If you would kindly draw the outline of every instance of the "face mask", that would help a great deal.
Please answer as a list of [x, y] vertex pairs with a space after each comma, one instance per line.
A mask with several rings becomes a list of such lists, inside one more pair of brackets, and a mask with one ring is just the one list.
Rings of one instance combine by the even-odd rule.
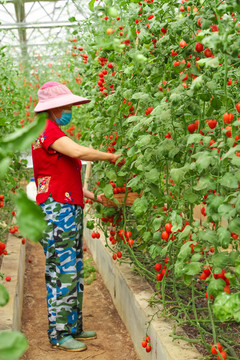
[[72, 115], [72, 111], [70, 110], [63, 110], [61, 117], [59, 118], [60, 119], [56, 118], [56, 123], [59, 125], [66, 125], [71, 121]]

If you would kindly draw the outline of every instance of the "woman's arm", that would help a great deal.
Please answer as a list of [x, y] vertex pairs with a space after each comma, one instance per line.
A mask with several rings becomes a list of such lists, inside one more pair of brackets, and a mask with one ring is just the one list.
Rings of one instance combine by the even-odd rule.
[[106, 160], [111, 162], [115, 162], [121, 155], [122, 154], [115, 154], [107, 153], [92, 149], [92, 148], [85, 147], [78, 144], [68, 137], [67, 136], [63, 136], [55, 141], [50, 147], [54, 150], [58, 152], [73, 158], [76, 158], [80, 160], [93, 161], [102, 160]]
[[102, 203], [102, 200], [101, 195], [97, 195], [96, 201], [92, 192], [83, 188], [83, 196], [93, 201], [95, 201]]

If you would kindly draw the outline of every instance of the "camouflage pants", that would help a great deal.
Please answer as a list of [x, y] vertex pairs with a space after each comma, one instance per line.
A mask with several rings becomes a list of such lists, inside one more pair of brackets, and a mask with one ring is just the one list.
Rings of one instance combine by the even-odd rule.
[[84, 284], [83, 267], [82, 233], [83, 209], [78, 205], [65, 204], [57, 202], [50, 196], [41, 206], [48, 224], [47, 228], [40, 243], [43, 247], [46, 258], [45, 275], [47, 294], [48, 317], [49, 323], [48, 335], [51, 343], [55, 344], [65, 336], [78, 333], [82, 331], [82, 304]]

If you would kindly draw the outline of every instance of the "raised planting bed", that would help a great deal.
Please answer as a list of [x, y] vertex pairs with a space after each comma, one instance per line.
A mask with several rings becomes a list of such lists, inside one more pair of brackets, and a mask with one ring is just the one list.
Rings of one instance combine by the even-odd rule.
[[[4, 257], [1, 265], [0, 272], [4, 275], [2, 283], [6, 287], [9, 294], [9, 301], [6, 306], [0, 308], [0, 330], [20, 330], [21, 326], [21, 316], [22, 312], [23, 292], [24, 279], [25, 265], [25, 246], [22, 242], [22, 238], [16, 236], [12, 234], [8, 235], [7, 245], [8, 255]], [[12, 279], [10, 281], [6, 281], [6, 277], [10, 277]]]
[[[169, 336], [172, 332], [175, 322], [171, 320], [155, 316], [148, 329], [148, 336], [150, 336], [152, 349], [148, 354], [142, 346], [142, 342], [145, 337], [147, 324], [152, 318], [156, 311], [161, 312], [162, 306], [158, 304], [150, 307], [148, 300], [152, 297], [154, 290], [148, 282], [140, 276], [133, 272], [130, 266], [125, 263], [118, 264], [112, 259], [112, 254], [105, 245], [105, 238], [103, 233], [99, 229], [100, 238], [92, 239], [91, 232], [86, 226], [87, 221], [90, 220], [90, 216], [86, 214], [84, 228], [84, 237], [87, 244], [91, 251], [94, 260], [117, 309], [130, 334], [136, 350], [141, 359], [162, 360], [192, 360], [200, 358], [200, 354], [195, 348], [190, 346], [187, 342], [180, 340], [173, 341], [172, 337]], [[185, 333], [178, 329], [178, 335]]]

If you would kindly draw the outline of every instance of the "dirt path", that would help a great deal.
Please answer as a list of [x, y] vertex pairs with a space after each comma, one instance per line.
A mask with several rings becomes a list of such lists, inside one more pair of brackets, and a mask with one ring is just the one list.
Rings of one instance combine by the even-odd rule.
[[[126, 360], [140, 360], [134, 349], [132, 342], [125, 326], [122, 322], [114, 306], [110, 295], [104, 284], [102, 279], [99, 273], [97, 273], [97, 280], [92, 282], [90, 285], [85, 285], [83, 301], [83, 324], [85, 330], [96, 330], [98, 338], [93, 340], [85, 340], [88, 346], [88, 350], [79, 353], [75, 352], [70, 353], [59, 349], [55, 350], [50, 347], [46, 331], [48, 326], [47, 318], [46, 295], [44, 275], [44, 256], [42, 248], [40, 244], [27, 243], [26, 256], [26, 266], [24, 290], [24, 296], [22, 322], [22, 327], [21, 331], [25, 334], [29, 342], [29, 349], [21, 358], [21, 360], [73, 360], [78, 359], [87, 360]], [[84, 253], [84, 259], [91, 257], [91, 252], [87, 249]]]

